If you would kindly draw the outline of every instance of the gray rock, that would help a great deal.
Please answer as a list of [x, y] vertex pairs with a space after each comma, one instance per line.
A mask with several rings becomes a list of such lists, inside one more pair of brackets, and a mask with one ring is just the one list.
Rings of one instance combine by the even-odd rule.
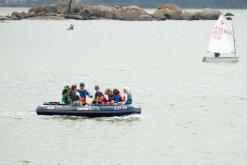
[[158, 20], [151, 15], [149, 13], [148, 15], [146, 14], [144, 15], [140, 15], [140, 16], [138, 20], [141, 21], [149, 21]]
[[39, 16], [46, 16], [46, 12], [40, 12], [36, 15]]
[[15, 18], [23, 19], [29, 16], [28, 15], [28, 14], [24, 12], [19, 13], [21, 12], [12, 12], [12, 14], [10, 15], [17, 17]]
[[200, 18], [200, 12], [194, 12], [192, 17], [191, 20], [199, 20]]
[[152, 15], [148, 14], [145, 10], [136, 6], [131, 6], [127, 7], [124, 7], [117, 10], [116, 11], [114, 17], [115, 19], [124, 20], [139, 20], [141, 21], [145, 19], [145, 18], [152, 19]]
[[36, 13], [32, 11], [28, 13], [27, 17], [35, 17], [36, 15]]
[[29, 13], [33, 12], [36, 13], [45, 13], [43, 12], [48, 13], [56, 13], [57, 11], [57, 5], [41, 5], [32, 7], [29, 9]]
[[11, 20], [12, 20], [12, 19], [6, 16], [0, 16], [0, 21]]
[[45, 16], [57, 16], [57, 14], [55, 13], [46, 13]]
[[44, 11], [43, 7], [39, 5], [40, 6], [34, 6], [29, 9], [29, 13], [32, 13], [30, 12], [35, 13], [44, 12]]
[[72, 0], [72, 2], [70, 8], [70, 13], [75, 14], [75, 13], [79, 13], [80, 11], [83, 7], [83, 5], [82, 0]]
[[153, 16], [156, 18], [161, 19], [165, 17], [165, 18], [170, 19], [175, 19], [177, 20], [182, 19], [182, 9], [178, 6], [174, 4], [166, 4], [161, 6], [154, 12]]
[[57, 3], [57, 13], [61, 14], [65, 14], [69, 13], [70, 7], [70, 5], [72, 0], [58, 0]]
[[181, 13], [182, 20], [199, 20], [200, 18], [200, 12], [193, 12], [183, 11], [182, 15]]
[[193, 16], [193, 13], [191, 12], [183, 11], [181, 15], [183, 21], [184, 20], [192, 20]]
[[5, 17], [11, 20], [20, 20], [22, 18], [19, 18], [14, 15], [8, 15]]
[[47, 16], [47, 14], [46, 14], [42, 16], [40, 16], [30, 17], [26, 19], [33, 20], [63, 20], [66, 18], [62, 16]]
[[214, 20], [218, 19], [221, 14], [221, 12], [219, 10], [206, 8], [207, 9], [203, 9], [200, 13], [200, 19], [205, 20]]
[[57, 13], [57, 5], [47, 5], [45, 8], [45, 12], [50, 13]]
[[113, 7], [102, 5], [95, 5], [97, 6], [92, 6], [91, 11], [92, 15], [96, 17], [99, 17], [107, 19], [114, 19], [115, 13], [116, 13], [118, 9], [117, 9]]
[[65, 18], [68, 19], [82, 20], [84, 19], [83, 16], [82, 16], [78, 14], [71, 15], [70, 13], [70, 15], [66, 15]]
[[83, 5], [82, 0], [58, 0], [57, 3], [57, 13], [62, 14], [67, 14], [71, 13], [71, 14], [75, 13], [79, 13], [80, 11], [83, 7]]

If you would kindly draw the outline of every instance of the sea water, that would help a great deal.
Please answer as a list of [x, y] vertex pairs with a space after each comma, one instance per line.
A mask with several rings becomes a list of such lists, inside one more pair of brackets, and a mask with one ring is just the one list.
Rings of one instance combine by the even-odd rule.
[[[33, 164], [38, 165], [50, 164], [59, 165], [97, 165], [155, 165], [159, 164], [182, 165], [245, 165], [247, 160], [247, 33], [247, 10], [226, 10], [235, 14], [234, 19], [236, 37], [237, 55], [241, 57], [238, 63], [201, 63], [202, 56], [210, 56], [206, 51], [214, 21], [123, 21], [103, 20], [81, 21], [70, 20], [60, 21], [49, 20], [45, 21], [39, 20], [5, 21], [0, 23], [0, 164], [5, 165]], [[142, 106], [142, 114], [124, 117], [100, 118], [91, 119], [79, 117], [43, 116], [37, 116], [35, 110], [38, 105], [46, 101], [60, 101], [62, 89], [65, 84], [78, 84], [83, 81], [91, 94], [95, 85], [99, 84], [102, 91], [108, 87], [121, 89], [126, 86], [130, 88], [135, 104]], [[4, 15], [11, 9], [0, 8], [0, 14]], [[76, 28], [72, 31], [66, 30], [73, 23]]]

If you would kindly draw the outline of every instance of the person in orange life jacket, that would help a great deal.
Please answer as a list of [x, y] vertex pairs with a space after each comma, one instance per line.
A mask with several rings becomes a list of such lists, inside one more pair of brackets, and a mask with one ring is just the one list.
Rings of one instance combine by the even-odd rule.
[[114, 98], [112, 90], [109, 88], [105, 90], [104, 95], [101, 100], [103, 104], [107, 104], [110, 105], [114, 104]]
[[98, 105], [98, 104], [102, 104], [102, 101], [101, 100], [104, 95], [100, 90], [99, 86], [97, 85], [95, 85], [95, 92], [96, 90], [94, 97], [94, 99], [92, 103]]
[[80, 95], [80, 100], [81, 104], [86, 105], [87, 104], [86, 101], [86, 96], [90, 97], [90, 98], [94, 97], [85, 89], [85, 84], [84, 83], [80, 83], [80, 90], [79, 88], [78, 92]]

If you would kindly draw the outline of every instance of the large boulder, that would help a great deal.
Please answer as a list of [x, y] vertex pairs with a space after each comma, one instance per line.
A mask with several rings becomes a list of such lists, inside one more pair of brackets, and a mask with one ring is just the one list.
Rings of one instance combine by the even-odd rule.
[[82, 8], [83, 8], [83, 4], [82, 0], [72, 0], [72, 2], [70, 8], [70, 13], [75, 14], [75, 13], [79, 13]]
[[119, 8], [120, 9], [116, 10], [115, 17], [114, 16], [115, 19], [124, 20], [151, 20], [152, 18], [153, 17], [149, 14], [143, 9], [136, 6], [131, 6], [127, 7]]
[[174, 4], [166, 4], [161, 6], [154, 12], [153, 16], [156, 18], [161, 19], [167, 18], [165, 19], [181, 19], [182, 11], [182, 9], [178, 6]]
[[83, 16], [82, 16], [78, 14], [69, 14], [71, 15], [66, 15], [65, 18], [68, 19], [82, 20], [84, 19]]
[[184, 11], [183, 11], [181, 15], [182, 20], [192, 20], [193, 17], [193, 13], [192, 12]]
[[100, 17], [108, 19], [113, 19], [117, 10], [116, 8], [108, 6], [102, 5], [95, 5], [97, 6], [92, 6], [91, 11], [93, 12], [91, 13], [93, 16]]
[[57, 13], [61, 14], [65, 14], [69, 13], [70, 8], [70, 4], [72, 0], [58, 0], [57, 3]]
[[207, 8], [205, 9], [203, 9], [200, 13], [200, 19], [205, 20], [214, 20], [218, 19], [221, 14], [221, 12], [219, 10]]
[[84, 17], [87, 18], [92, 17], [92, 16], [94, 12], [93, 7], [91, 6], [85, 6], [80, 10], [80, 14]]
[[24, 12], [12, 12], [12, 14], [11, 15], [19, 19], [23, 19], [29, 16], [28, 15], [28, 14]]
[[57, 11], [57, 5], [41, 5], [32, 7], [29, 9], [29, 13], [33, 12], [37, 14], [38, 13], [44, 13], [42, 12], [49, 13], [56, 13]]
[[37, 14], [35, 12], [31, 11], [32, 12], [29, 12], [27, 17], [35, 17]]
[[58, 0], [57, 3], [57, 13], [62, 14], [70, 14], [79, 13], [81, 9], [83, 6], [82, 0]]
[[181, 19], [184, 20], [199, 20], [200, 18], [200, 13], [198, 12], [193, 12], [183, 11], [181, 15]]
[[34, 6], [29, 9], [29, 13], [32, 13], [30, 12], [35, 13], [36, 13], [36, 14], [40, 12], [44, 12], [44, 9], [42, 5], [38, 5], [40, 6]]
[[0, 21], [11, 20], [13, 20], [9, 17], [5, 16], [0, 16]]

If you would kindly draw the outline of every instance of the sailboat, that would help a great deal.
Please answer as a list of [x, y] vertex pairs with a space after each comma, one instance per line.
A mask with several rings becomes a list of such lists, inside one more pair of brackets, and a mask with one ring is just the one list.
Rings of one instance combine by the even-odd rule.
[[[214, 55], [215, 56], [207, 57], [203, 57], [202, 61], [205, 62], [237, 62], [239, 61], [239, 57], [237, 57], [236, 52], [235, 39], [233, 23], [230, 21], [231, 19], [228, 20], [226, 16], [220, 15], [220, 16], [213, 28], [211, 36], [209, 43], [207, 52], [213, 53]], [[234, 54], [234, 57], [233, 55], [229, 56], [222, 56], [222, 54]]]

